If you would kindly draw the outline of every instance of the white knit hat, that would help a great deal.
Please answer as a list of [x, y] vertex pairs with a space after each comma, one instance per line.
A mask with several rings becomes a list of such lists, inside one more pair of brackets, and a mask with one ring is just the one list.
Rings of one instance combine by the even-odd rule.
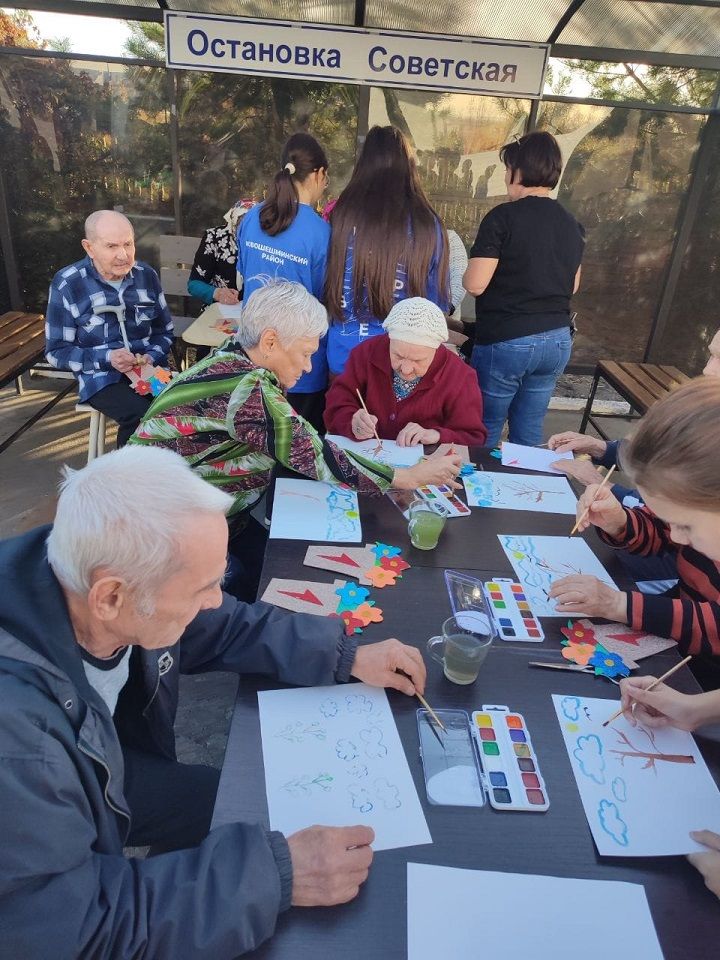
[[448, 339], [448, 330], [445, 316], [440, 308], [425, 298], [415, 297], [398, 301], [392, 308], [383, 324], [384, 329], [390, 338], [422, 346], [437, 348]]

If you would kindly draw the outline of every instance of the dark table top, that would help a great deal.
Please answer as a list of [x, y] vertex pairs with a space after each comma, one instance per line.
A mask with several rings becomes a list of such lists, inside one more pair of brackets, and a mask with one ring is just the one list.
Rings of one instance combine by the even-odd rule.
[[[643, 883], [666, 960], [700, 960], [716, 955], [720, 938], [720, 905], [704, 886], [701, 876], [682, 858], [599, 858], [594, 846], [551, 699], [553, 693], [617, 699], [617, 686], [595, 676], [529, 668], [529, 660], [559, 660], [561, 618], [544, 618], [546, 640], [543, 644], [495, 642], [475, 684], [463, 688], [444, 679], [441, 666], [426, 658], [428, 665], [427, 699], [434, 708], [476, 709], [487, 703], [504, 704], [525, 715], [548, 791], [551, 806], [546, 813], [498, 812], [487, 806], [479, 809], [430, 805], [426, 799], [415, 718], [418, 702], [389, 690], [388, 695], [434, 844], [377, 852], [368, 880], [355, 901], [342, 907], [289, 911], [280, 918], [275, 936], [253, 955], [274, 960], [301, 960], [318, 954], [350, 960], [398, 960], [406, 956], [406, 863], [415, 862], [488, 870]], [[366, 628], [363, 643], [394, 636], [421, 649], [451, 613], [442, 569], [463, 569], [484, 580], [500, 575], [512, 576], [512, 569], [497, 544], [496, 532], [568, 535], [572, 517], [496, 510], [473, 510], [472, 518], [449, 520], [445, 549], [423, 553], [409, 549], [402, 516], [386, 499], [361, 504], [364, 540], [381, 539], [404, 547], [404, 556], [414, 565], [394, 587], [373, 592], [378, 606], [384, 610], [384, 621]], [[268, 824], [256, 691], [280, 686], [247, 676], [240, 682], [215, 812], [214, 826], [239, 819]], [[338, 575], [302, 567], [306, 543], [270, 540], [260, 590], [272, 576], [331, 580]], [[697, 740], [714, 776], [720, 781], [720, 729], [712, 729]], [[660, 674], [678, 661], [674, 650], [640, 662], [640, 672]], [[591, 546], [621, 586], [625, 581], [613, 566], [608, 548], [590, 537]], [[699, 689], [689, 671], [684, 669], [675, 674], [674, 685], [689, 693]], [[615, 956], [622, 957], [622, 931], [617, 931]], [[463, 528], [455, 538], [452, 525]]]

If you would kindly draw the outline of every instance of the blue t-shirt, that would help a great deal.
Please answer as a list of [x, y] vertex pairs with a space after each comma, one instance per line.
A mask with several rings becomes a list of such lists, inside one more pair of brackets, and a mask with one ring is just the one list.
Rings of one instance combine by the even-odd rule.
[[[278, 235], [271, 236], [263, 231], [259, 220], [262, 204], [257, 204], [242, 218], [237, 235], [238, 254], [237, 271], [244, 278], [243, 301], [247, 299], [267, 278], [282, 279], [299, 283], [320, 300], [323, 296], [330, 231], [329, 225], [307, 204], [299, 204], [296, 217], [289, 227]], [[326, 336], [312, 359], [312, 371], [303, 375], [288, 392], [313, 392], [325, 389], [327, 384]]]
[[[347, 246], [343, 284], [342, 306], [344, 315], [342, 321], [332, 320], [327, 338], [327, 358], [330, 371], [334, 376], [343, 372], [350, 352], [358, 344], [372, 337], [384, 333], [383, 319], [374, 316], [370, 311], [365, 292], [360, 303], [356, 303], [353, 294], [353, 238], [351, 237]], [[439, 290], [438, 273], [442, 251], [442, 229], [438, 221], [436, 227], [436, 248], [430, 263], [425, 297], [447, 313], [450, 307], [449, 283], [445, 290]], [[398, 263], [396, 271], [394, 301], [399, 301], [409, 296], [407, 272], [405, 265]]]

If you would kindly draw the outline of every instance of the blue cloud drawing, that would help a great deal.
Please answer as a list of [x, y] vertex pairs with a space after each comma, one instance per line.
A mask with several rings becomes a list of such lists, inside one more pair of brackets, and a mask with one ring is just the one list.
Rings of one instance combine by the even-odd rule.
[[600, 801], [598, 809], [598, 815], [602, 829], [619, 845], [626, 847], [629, 842], [627, 825], [620, 816], [617, 805], [604, 799]]
[[597, 735], [593, 734], [579, 737], [573, 754], [583, 774], [598, 784], [605, 784], [604, 771], [606, 765], [603, 756], [603, 747], [602, 743]]
[[612, 781], [611, 788], [612, 792], [616, 800], [620, 802], [626, 802], [627, 798], [627, 785], [623, 778], [617, 777]]
[[372, 812], [374, 805], [371, 796], [365, 788], [357, 784], [351, 784], [348, 789], [352, 799], [352, 807], [363, 813]]
[[324, 717], [330, 718], [337, 715], [339, 707], [337, 701], [331, 698], [327, 698], [321, 702], [319, 708]]
[[357, 747], [349, 740], [341, 737], [336, 744], [336, 754], [340, 760], [350, 761], [354, 759], [358, 756]]
[[579, 718], [580, 700], [578, 697], [565, 697], [561, 702], [561, 709], [564, 716], [569, 720], [573, 722], [577, 721]]

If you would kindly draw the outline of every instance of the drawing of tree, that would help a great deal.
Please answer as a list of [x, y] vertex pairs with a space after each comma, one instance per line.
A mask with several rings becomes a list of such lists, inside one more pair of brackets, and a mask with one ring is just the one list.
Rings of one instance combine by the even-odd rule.
[[641, 769], [651, 769], [657, 774], [656, 765], [658, 761], [673, 763], [694, 764], [695, 760], [692, 755], [666, 754], [657, 750], [654, 733], [638, 725], [638, 732], [644, 734], [648, 739], [653, 749], [644, 751], [636, 747], [625, 733], [613, 727], [614, 732], [618, 735], [618, 742], [632, 748], [628, 750], [614, 750], [608, 751], [620, 757], [620, 766], [624, 766], [625, 759], [630, 758], [646, 759]]
[[558, 491], [543, 489], [528, 483], [521, 484], [514, 482], [508, 482], [507, 486], [516, 491], [515, 495], [518, 499], [525, 498], [534, 502], [538, 503], [543, 501], [545, 495], [557, 494]]

